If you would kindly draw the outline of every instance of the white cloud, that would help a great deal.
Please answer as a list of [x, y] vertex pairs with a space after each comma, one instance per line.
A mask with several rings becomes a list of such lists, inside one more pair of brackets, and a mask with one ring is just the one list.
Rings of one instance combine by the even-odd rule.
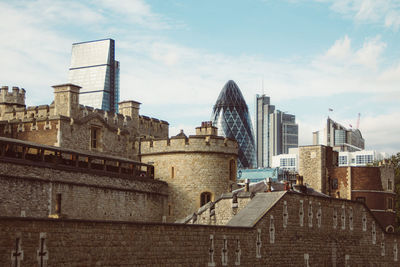
[[164, 17], [159, 14], [155, 13], [151, 10], [151, 6], [143, 0], [120, 0], [117, 2], [113, 0], [101, 0], [99, 1], [93, 1], [93, 4], [100, 5], [104, 10], [104, 12], [109, 12], [110, 10], [118, 14], [117, 19], [121, 19], [121, 17], [130, 22], [154, 29], [169, 29], [174, 26], [178, 26], [180, 23], [174, 22]]
[[398, 30], [400, 23], [400, 0], [316, 0], [314, 1], [330, 3], [331, 5], [331, 9], [345, 16], [353, 19], [359, 23], [379, 23], [383, 25], [396, 31]]
[[[141, 111], [145, 114], [169, 121], [171, 134], [176, 135], [182, 127], [189, 134], [194, 133], [194, 128], [210, 118], [212, 108], [224, 83], [230, 79], [234, 79], [240, 87], [253, 115], [252, 104], [255, 93], [261, 93], [261, 80], [264, 79], [265, 93], [271, 96], [273, 103], [295, 99], [301, 102], [311, 96], [329, 99], [333, 95], [342, 93], [369, 94], [377, 101], [384, 103], [400, 101], [399, 85], [400, 81], [400, 59], [394, 59], [395, 64], [387, 65], [383, 56], [387, 44], [378, 36], [366, 39], [362, 45], [355, 46], [350, 37], [346, 35], [332, 44], [323, 54], [314, 56], [309, 59], [301, 58], [285, 58], [280, 60], [270, 61], [258, 55], [247, 54], [231, 56], [189, 47], [165, 39], [155, 34], [159, 29], [171, 27], [170, 21], [154, 13], [149, 5], [142, 1], [127, 1], [116, 7], [112, 7], [110, 1], [104, 0], [100, 6], [93, 7], [94, 2], [70, 2], [66, 5], [60, 1], [39, 0], [24, 2], [18, 7], [8, 2], [0, 2], [3, 21], [9, 22], [0, 24], [0, 57], [3, 61], [0, 65], [0, 85], [21, 86], [27, 88], [27, 103], [36, 105], [50, 103], [52, 99], [51, 85], [66, 82], [72, 42], [87, 40], [85, 33], [99, 34], [102, 39], [105, 33], [116, 33], [117, 55], [121, 63], [121, 99], [134, 99], [143, 103]], [[309, 114], [298, 117], [300, 128], [300, 142], [304, 144], [311, 142], [311, 132], [319, 128], [319, 124], [314, 126], [316, 119]], [[68, 31], [59, 31], [59, 25], [82, 28], [80, 35], [68, 35]], [[112, 20], [119, 14], [125, 23], [115, 31], [109, 29], [123, 24], [115, 24]], [[133, 30], [137, 25], [152, 29], [139, 35]], [[366, 139], [368, 144], [384, 147], [372, 134], [370, 140]], [[286, 107], [291, 112], [300, 114], [303, 110], [296, 110], [299, 105]], [[380, 124], [372, 124], [365, 131], [379, 130]], [[372, 16], [365, 6], [359, 17]], [[386, 134], [392, 136], [399, 133], [392, 127]], [[350, 5], [353, 1], [342, 1], [343, 9]], [[386, 138], [386, 144], [391, 144], [393, 138]], [[111, 17], [104, 11], [111, 8]], [[314, 105], [305, 101], [302, 105]]]

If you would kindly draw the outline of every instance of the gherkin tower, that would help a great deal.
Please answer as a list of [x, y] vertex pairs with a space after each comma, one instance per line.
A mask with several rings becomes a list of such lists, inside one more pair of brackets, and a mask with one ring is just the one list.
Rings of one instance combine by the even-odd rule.
[[238, 157], [238, 168], [252, 168], [256, 166], [255, 153], [255, 144], [251, 121], [248, 110], [248, 107], [238, 86], [234, 81], [229, 80], [222, 89], [214, 107], [211, 119], [215, 127], [218, 127], [218, 135], [238, 140], [237, 141], [239, 146]]

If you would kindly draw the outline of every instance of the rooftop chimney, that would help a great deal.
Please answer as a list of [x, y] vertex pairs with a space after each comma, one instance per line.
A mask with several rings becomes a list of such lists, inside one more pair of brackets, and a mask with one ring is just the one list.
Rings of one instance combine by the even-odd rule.
[[271, 178], [269, 178], [267, 184], [267, 192], [272, 192], [272, 183]]
[[250, 183], [249, 179], [246, 179], [245, 182], [245, 192], [249, 192], [250, 190]]

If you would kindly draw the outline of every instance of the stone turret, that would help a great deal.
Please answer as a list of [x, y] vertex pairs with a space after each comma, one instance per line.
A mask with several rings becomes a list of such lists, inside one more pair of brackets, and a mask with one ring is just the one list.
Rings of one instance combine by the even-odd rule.
[[207, 122], [202, 122], [201, 127], [196, 127], [196, 135], [208, 135], [217, 136], [218, 128], [213, 126], [211, 121], [205, 121]]
[[130, 100], [131, 101], [124, 101], [119, 103], [119, 111], [122, 115], [131, 117], [131, 118], [133, 121], [134, 125], [138, 125], [139, 120], [139, 116], [140, 102], [138, 102]]
[[53, 86], [54, 90], [54, 115], [60, 115], [68, 117], [74, 118], [78, 117], [79, 113], [79, 92], [81, 87], [76, 85], [70, 84], [64, 84], [58, 85]]
[[9, 87], [7, 86], [2, 86], [0, 90], [0, 114], [2, 114], [5, 112], [9, 112], [13, 111], [13, 109], [20, 107], [25, 107], [25, 89], [16, 87], [12, 87], [12, 92], [8, 91]]
[[194, 212], [200, 207], [210, 201], [215, 201], [221, 194], [229, 192], [232, 184], [236, 184], [236, 171], [238, 151], [238, 145], [236, 140], [226, 138], [216, 135], [217, 128], [212, 126], [207, 123], [202, 123], [202, 126], [196, 129], [197, 134], [188, 137], [183, 133], [177, 135], [168, 139], [147, 140], [141, 141], [141, 160], [145, 163], [153, 164], [155, 169], [155, 178], [168, 182], [169, 186], [168, 211], [167, 221], [172, 222], [178, 219], [181, 219]]

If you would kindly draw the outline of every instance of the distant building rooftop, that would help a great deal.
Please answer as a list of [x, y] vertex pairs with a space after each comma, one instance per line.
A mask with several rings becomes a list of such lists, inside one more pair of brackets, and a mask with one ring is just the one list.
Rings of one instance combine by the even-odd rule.
[[259, 169], [239, 169], [237, 174], [237, 178], [238, 180], [242, 180], [249, 179], [251, 183], [255, 183], [270, 178], [273, 180], [278, 180], [278, 178], [279, 168], [263, 168]]

